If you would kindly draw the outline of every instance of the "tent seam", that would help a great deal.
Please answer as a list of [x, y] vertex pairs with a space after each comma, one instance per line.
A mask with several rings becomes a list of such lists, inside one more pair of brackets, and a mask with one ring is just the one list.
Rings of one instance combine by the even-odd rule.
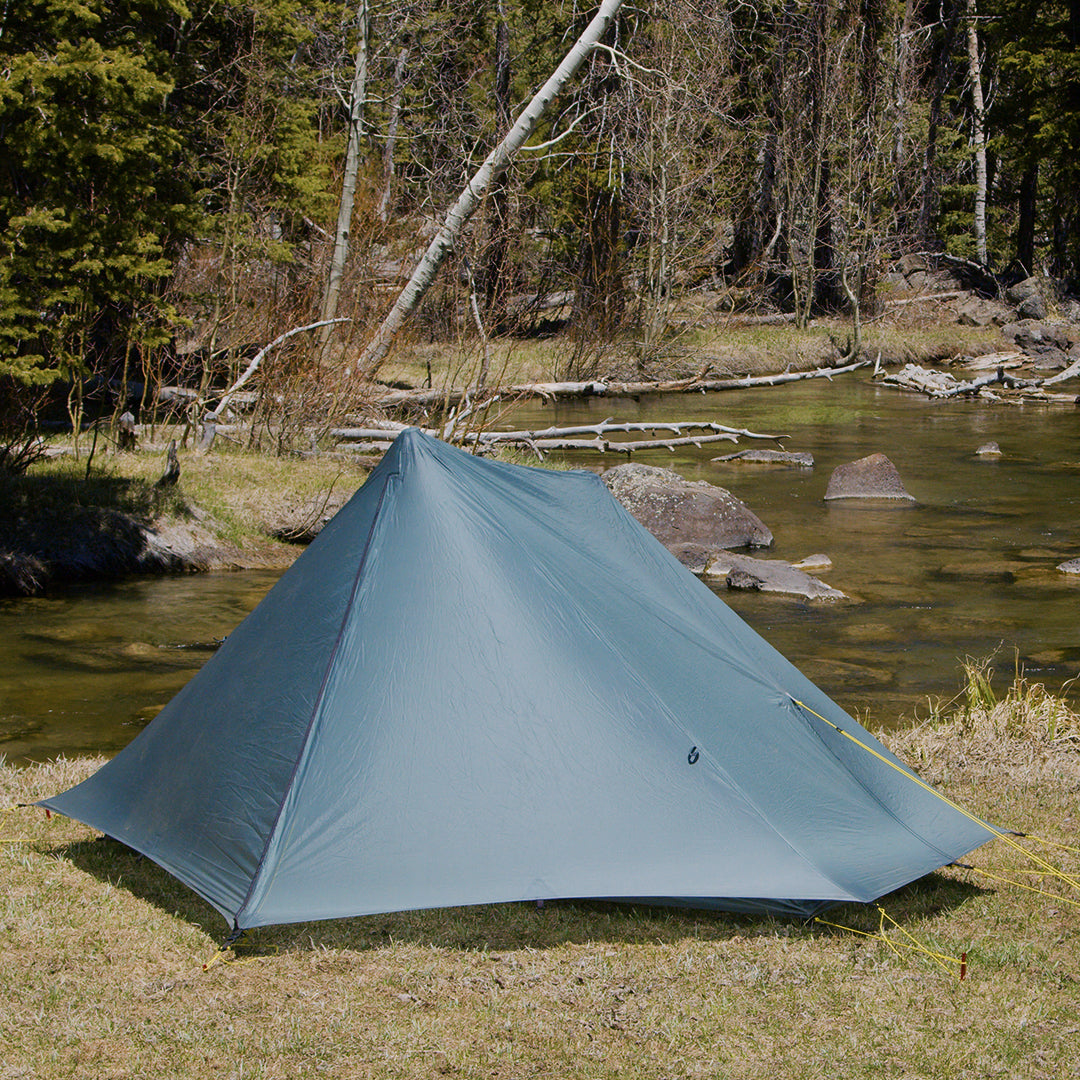
[[294, 766], [284, 787], [277, 811], [251, 878], [248, 889], [234, 916], [234, 923], [239, 929], [239, 919], [250, 901], [261, 878], [267, 854], [276, 836], [300, 767], [310, 743], [311, 736], [321, 709], [330, 675], [334, 667], [344, 632], [355, 604], [375, 531], [380, 519], [384, 500], [392, 479], [400, 474], [400, 468], [388, 473], [376, 506], [354, 578], [349, 600], [341, 619], [339, 629], [318, 690]]

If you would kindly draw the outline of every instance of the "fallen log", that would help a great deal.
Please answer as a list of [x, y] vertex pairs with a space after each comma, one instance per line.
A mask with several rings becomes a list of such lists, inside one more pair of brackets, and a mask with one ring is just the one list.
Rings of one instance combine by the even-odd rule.
[[[682, 380], [624, 382], [616, 381], [548, 382], [513, 385], [503, 390], [504, 396], [514, 398], [537, 396], [551, 400], [595, 396], [616, 397], [634, 397], [656, 393], [689, 393], [722, 391], [771, 386], [813, 378], [828, 378], [860, 369], [874, 363], [869, 358], [844, 365], [768, 375], [709, 380], [698, 377]], [[371, 399], [374, 406], [389, 408], [410, 405], [416, 406], [435, 405], [451, 406], [459, 403], [472, 392], [465, 388], [445, 388], [441, 389], [392, 390], [376, 395]]]
[[[470, 432], [463, 436], [463, 441], [489, 450], [501, 444], [514, 444], [526, 446], [541, 456], [550, 450], [589, 450], [601, 453], [625, 453], [653, 449], [668, 449], [672, 451], [678, 446], [691, 445], [697, 446], [720, 441], [738, 442], [740, 437], [780, 442], [788, 436], [752, 432], [748, 429], [729, 428], [712, 422], [616, 423], [609, 420], [594, 425], [536, 430]], [[331, 437], [343, 441], [392, 441], [408, 426], [391, 422], [380, 422], [372, 425], [330, 429]], [[669, 430], [673, 437], [638, 440], [620, 440], [605, 438], [609, 433], [625, 433]], [[593, 439], [581, 439], [574, 436], [593, 434]], [[696, 429], [702, 430], [703, 434], [682, 434]], [[439, 435], [436, 431], [428, 429], [428, 434]]]
[[715, 434], [724, 433], [737, 436], [778, 441], [788, 436], [756, 433], [744, 428], [740, 429], [727, 427], [713, 422], [614, 422], [611, 417], [597, 424], [572, 427], [550, 427], [546, 429], [502, 432], [484, 432], [479, 438], [492, 441], [510, 441], [533, 440], [555, 437], [568, 437], [584, 434], [593, 434], [599, 437], [614, 432], [669, 431], [680, 437], [684, 431], [699, 428]]
[[1080, 359], [1077, 359], [1065, 369], [1059, 373], [1042, 380], [1042, 386], [1048, 386], [1076, 377], [1080, 377]]
[[[624, 440], [611, 440], [598, 437], [592, 440], [587, 440], [552, 438], [530, 440], [526, 439], [516, 440], [538, 451], [561, 450], [591, 450], [601, 453], [613, 452], [630, 454], [636, 451], [655, 449], [667, 449], [673, 452], [676, 446], [693, 445], [699, 447], [705, 444], [720, 441], [738, 442], [738, 437], [731, 432], [704, 435], [632, 441]], [[486, 448], [510, 440], [490, 439], [479, 440]]]
[[[962, 396], [982, 396], [989, 400], [1037, 400], [1059, 403], [1076, 403], [1079, 399], [1074, 395], [1049, 393], [1043, 388], [1049, 383], [1060, 381], [1059, 376], [1048, 379], [1023, 379], [1010, 375], [1000, 365], [994, 373], [968, 381], [960, 381], [950, 374], [932, 369], [926, 369], [916, 364], [907, 364], [898, 372], [885, 376], [881, 383], [919, 392], [931, 397], [944, 399]], [[981, 393], [990, 387], [999, 385], [1002, 389], [993, 393]]]

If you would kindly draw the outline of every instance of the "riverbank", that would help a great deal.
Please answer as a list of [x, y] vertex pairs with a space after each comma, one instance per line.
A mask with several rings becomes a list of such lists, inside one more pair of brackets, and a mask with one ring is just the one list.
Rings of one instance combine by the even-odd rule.
[[[5, 947], [0, 954], [0, 1027], [6, 1045], [1, 1077], [337, 1077], [613, 1078], [912, 1077], [951, 1080], [960, 1075], [1065, 1078], [1080, 1068], [1075, 1005], [1080, 964], [1080, 895], [1033, 871], [1006, 842], [996, 841], [968, 859], [983, 872], [947, 868], [884, 899], [890, 943], [878, 939], [878, 910], [851, 905], [829, 911], [827, 924], [567, 902], [402, 913], [264, 929], [205, 971], [228, 930], [218, 914], [149, 861], [73, 822], [26, 809], [4, 815]], [[955, 801], [999, 824], [1073, 847], [1034, 849], [1074, 877], [1080, 872], [1075, 836], [1080, 770], [1077, 714], [1025, 683], [1002, 704], [983, 696], [977, 679], [970, 679], [961, 708], [900, 736], [899, 750]], [[0, 765], [0, 796], [6, 806], [51, 794], [86, 775], [98, 762], [80, 759], [18, 770]], [[1001, 877], [1034, 885], [1051, 896], [1003, 883]], [[958, 981], [958, 960], [967, 953], [966, 979]], [[939, 963], [913, 944], [948, 958]]]
[[[285, 567], [297, 556], [298, 549], [361, 483], [372, 460], [332, 453], [275, 455], [241, 450], [225, 433], [217, 438], [211, 451], [179, 450], [180, 480], [175, 486], [159, 486], [168, 439], [181, 429], [142, 428], [136, 450], [120, 452], [105, 441], [87, 466], [88, 437], [84, 437], [79, 452], [35, 463], [24, 477], [0, 477], [0, 595], [33, 595], [68, 583], [146, 573]], [[842, 320], [817, 320], [805, 328], [710, 314], [704, 309], [685, 312], [685, 328], [674, 336], [648, 373], [670, 389], [719, 385], [730, 379], [822, 369], [830, 373], [840, 357], [849, 325]], [[881, 358], [881, 363], [935, 362], [959, 355], [992, 354], [1008, 345], [998, 325], [962, 323], [958, 310], [971, 302], [963, 294], [945, 293], [943, 299], [930, 294], [892, 310], [865, 328], [864, 354]], [[384, 372], [410, 422], [430, 421], [429, 407], [407, 402], [401, 388], [450, 387], [472, 378], [476, 347], [403, 346]], [[505, 386], [545, 381], [572, 373], [566, 355], [571, 343], [557, 338], [542, 341], [493, 343], [492, 379]], [[626, 351], [614, 348], [589, 362], [604, 377], [641, 377], [642, 372]], [[57, 439], [53, 450], [71, 450], [70, 440]], [[497, 409], [512, 410], [513, 402], [500, 402]]]
[[114, 452], [96, 456], [88, 477], [85, 459], [66, 454], [35, 464], [25, 477], [0, 477], [0, 595], [35, 595], [55, 586], [141, 574], [284, 568], [291, 564], [312, 534], [363, 483], [370, 462], [359, 458], [284, 458], [240, 451], [225, 444], [206, 455], [191, 449], [179, 450], [180, 480], [171, 486], [157, 486], [166, 464], [166, 443], [159, 437], [155, 443], [145, 443], [135, 452]]

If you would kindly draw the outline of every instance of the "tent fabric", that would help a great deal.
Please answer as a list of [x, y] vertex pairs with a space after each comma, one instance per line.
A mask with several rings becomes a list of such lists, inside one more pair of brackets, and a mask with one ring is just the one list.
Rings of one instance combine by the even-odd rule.
[[[389, 911], [546, 898], [636, 899], [712, 908], [807, 914], [835, 901], [870, 901], [951, 861], [991, 838], [991, 830], [911, 780], [888, 751], [759, 637], [628, 514], [593, 473], [544, 470], [484, 460], [411, 429], [399, 436], [365, 483], [198, 674], [129, 746], [83, 783], [42, 804], [94, 827], [150, 857], [206, 899], [237, 928]], [[855, 736], [881, 759], [824, 724], [813, 712]]]

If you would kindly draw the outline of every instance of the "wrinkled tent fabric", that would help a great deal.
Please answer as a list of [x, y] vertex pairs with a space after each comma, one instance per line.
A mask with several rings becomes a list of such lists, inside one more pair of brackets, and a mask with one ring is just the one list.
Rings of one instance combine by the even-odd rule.
[[[991, 838], [992, 832], [888, 764], [897, 760], [736, 616], [624, 511], [593, 473], [549, 471], [482, 460], [412, 429], [399, 437], [366, 482], [202, 670], [128, 747], [85, 782], [41, 804], [92, 826], [150, 857], [212, 904], [237, 928], [380, 912], [544, 898], [638, 899], [711, 908], [808, 914], [834, 901], [870, 901], [953, 860]], [[808, 708], [866, 744], [880, 759], [815, 718]]]

